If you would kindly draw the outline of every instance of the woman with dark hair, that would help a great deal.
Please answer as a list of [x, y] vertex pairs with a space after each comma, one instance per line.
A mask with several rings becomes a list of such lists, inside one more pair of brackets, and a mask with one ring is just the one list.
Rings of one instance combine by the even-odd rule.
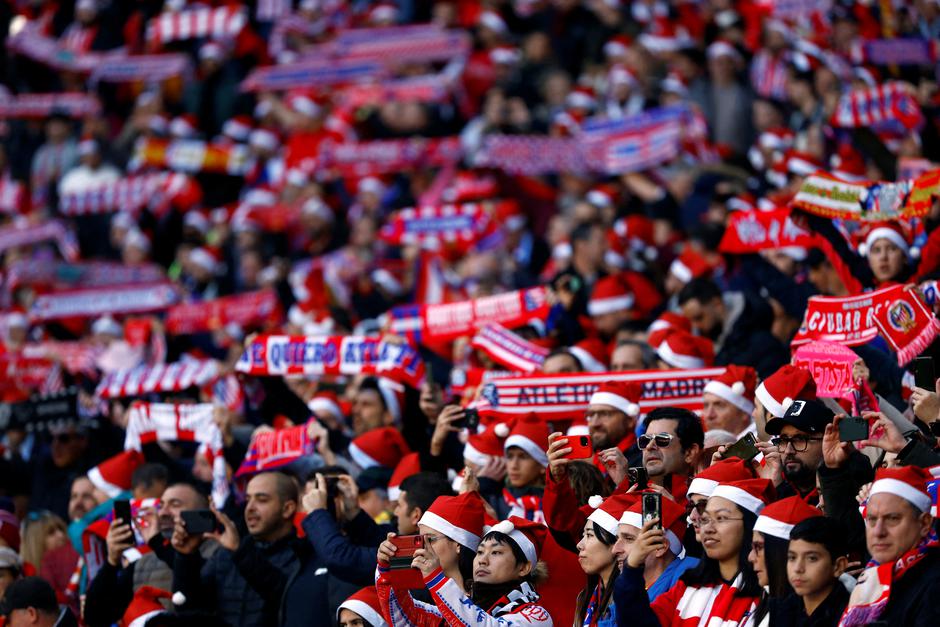
[[[645, 588], [642, 568], [632, 567], [629, 558], [615, 585], [614, 597], [617, 610], [617, 625], [624, 627], [663, 626], [690, 627], [694, 625], [719, 623], [726, 627], [751, 623], [761, 594], [761, 587], [747, 557], [751, 550], [752, 533], [758, 514], [769, 499], [773, 491], [772, 482], [762, 479], [749, 479], [719, 484], [709, 498], [699, 526], [705, 553], [697, 567], [685, 573], [674, 586], [651, 603]], [[646, 522], [630, 551], [647, 551], [666, 543], [663, 529], [656, 527], [656, 519]]]
[[483, 627], [495, 627], [509, 625], [525, 625], [531, 627], [553, 627], [552, 616], [538, 603], [539, 597], [533, 587], [543, 575], [539, 570], [538, 556], [548, 531], [544, 525], [516, 517], [512, 517], [493, 526], [480, 542], [473, 561], [473, 581], [468, 592], [457, 582], [446, 575], [432, 545], [416, 550], [411, 566], [420, 570], [435, 606], [425, 606], [424, 611], [408, 617], [412, 622], [397, 624], [464, 627], [471, 624]]
[[787, 574], [787, 557], [791, 530], [796, 523], [811, 517], [822, 516], [822, 512], [808, 504], [800, 496], [793, 496], [770, 504], [762, 511], [755, 524], [752, 534], [752, 547], [748, 557], [761, 585], [765, 591], [755, 613], [754, 621], [757, 626], [769, 621], [769, 609], [771, 600], [785, 598], [793, 593]]
[[[477, 492], [468, 492], [455, 497], [441, 496], [434, 501], [418, 522], [418, 531], [423, 538], [425, 547], [434, 555], [438, 567], [446, 578], [461, 590], [467, 591], [471, 589], [473, 573], [473, 560], [483, 534], [484, 516], [484, 502]], [[441, 621], [440, 613], [434, 605], [415, 601], [397, 575], [414, 571], [394, 571], [390, 567], [398, 548], [392, 540], [396, 535], [390, 533], [378, 548], [376, 588], [385, 620], [391, 625], [439, 625]]]
[[612, 627], [616, 624], [615, 619], [616, 614], [613, 599], [613, 585], [619, 574], [616, 557], [612, 551], [617, 539], [619, 521], [624, 512], [639, 498], [637, 494], [622, 494], [607, 497], [588, 518], [584, 526], [582, 540], [577, 544], [579, 562], [587, 577], [586, 587], [578, 594], [575, 612], [575, 627], [587, 626]]
[[381, 613], [381, 608], [375, 587], [369, 585], [355, 593], [345, 600], [337, 609], [337, 627], [389, 627]]

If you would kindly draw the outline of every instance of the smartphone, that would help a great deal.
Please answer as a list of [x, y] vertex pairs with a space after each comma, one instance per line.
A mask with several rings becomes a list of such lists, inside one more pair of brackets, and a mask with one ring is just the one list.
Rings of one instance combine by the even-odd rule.
[[756, 445], [757, 441], [753, 433], [746, 433], [743, 437], [733, 444], [728, 446], [722, 458], [736, 457], [749, 462], [759, 454], [759, 450]]
[[390, 542], [396, 546], [396, 554], [391, 558], [389, 568], [393, 570], [397, 570], [411, 568], [411, 564], [416, 550], [424, 547], [424, 537], [420, 535], [409, 535], [405, 536], [397, 536], [390, 539]]
[[113, 504], [114, 520], [119, 521], [129, 526], [132, 526], [132, 516], [130, 502], [129, 500], [115, 500]]
[[632, 467], [628, 468], [628, 477], [631, 485], [636, 485], [638, 490], [645, 490], [648, 486], [648, 482], [649, 478], [647, 470], [643, 466], [639, 467]]
[[642, 494], [642, 522], [644, 526], [653, 518], [658, 518], [659, 522], [655, 524], [655, 528], [662, 529], [662, 495], [658, 493], [652, 492]]
[[843, 418], [839, 423], [839, 435], [840, 441], [847, 442], [868, 439], [870, 430], [868, 420], [862, 417], [854, 416]]
[[190, 535], [197, 535], [205, 533], [209, 533], [220, 530], [221, 526], [212, 511], [207, 509], [198, 509], [179, 512], [187, 533]]
[[932, 357], [917, 357], [914, 362], [915, 385], [930, 392], [935, 392], [936, 380], [934, 364]]
[[474, 408], [468, 408], [464, 410], [464, 417], [451, 423], [458, 428], [466, 428], [471, 433], [476, 433], [480, 423], [480, 418], [478, 410]]
[[567, 459], [583, 459], [592, 457], [594, 452], [590, 436], [584, 435], [577, 435], [573, 436], [565, 436], [569, 446], [573, 451], [566, 456]]

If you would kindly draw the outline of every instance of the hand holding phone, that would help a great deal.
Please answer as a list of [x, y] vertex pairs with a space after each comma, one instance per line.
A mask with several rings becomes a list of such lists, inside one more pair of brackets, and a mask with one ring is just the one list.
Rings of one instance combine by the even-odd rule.
[[425, 547], [425, 537], [420, 535], [394, 536], [389, 540], [396, 548], [394, 555], [389, 560], [389, 571], [386, 576], [390, 583], [396, 586], [412, 589], [424, 589], [424, 582], [421, 572], [411, 566], [412, 561], [417, 550]]
[[648, 486], [649, 476], [645, 467], [639, 466], [641, 467], [630, 467], [627, 472], [630, 484], [637, 487], [637, 490], [645, 490]]
[[567, 446], [571, 448], [572, 452], [564, 456], [567, 459], [584, 459], [592, 457], [594, 453], [591, 438], [587, 435], [576, 435], [572, 436], [563, 436], [567, 442]]
[[181, 519], [188, 535], [195, 536], [206, 533], [210, 533], [222, 530], [222, 526], [218, 521], [214, 513], [208, 509], [199, 509], [197, 510], [188, 510], [180, 512]]
[[737, 457], [745, 461], [749, 461], [755, 458], [760, 452], [757, 446], [757, 440], [753, 433], [746, 433], [743, 437], [733, 444], [727, 447], [723, 455], [723, 458]]
[[845, 442], [864, 440], [869, 438], [869, 424], [867, 419], [859, 416], [844, 417], [839, 423], [839, 437], [840, 441]]
[[113, 506], [114, 520], [126, 525], [132, 526], [132, 517], [130, 501], [125, 499], [115, 500]]
[[658, 522], [652, 528], [662, 529], [662, 494], [654, 492], [651, 492], [642, 494], [642, 522], [644, 526], [652, 519], [658, 519]]

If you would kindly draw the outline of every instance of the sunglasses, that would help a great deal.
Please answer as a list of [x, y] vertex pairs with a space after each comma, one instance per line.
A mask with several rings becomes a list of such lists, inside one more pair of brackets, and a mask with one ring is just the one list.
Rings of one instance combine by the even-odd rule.
[[651, 442], [654, 442], [658, 448], [667, 448], [671, 443], [675, 437], [674, 435], [667, 433], [661, 433], [653, 435], [645, 434], [638, 438], [638, 447], [642, 450], [647, 448]]

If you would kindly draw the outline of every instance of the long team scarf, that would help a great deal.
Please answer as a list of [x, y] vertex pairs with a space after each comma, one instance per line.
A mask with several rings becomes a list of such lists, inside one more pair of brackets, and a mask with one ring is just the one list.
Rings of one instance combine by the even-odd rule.
[[540, 370], [550, 350], [528, 341], [499, 324], [491, 323], [481, 328], [472, 339], [471, 345], [474, 349], [482, 351], [499, 364], [520, 372], [529, 373]]
[[287, 90], [299, 88], [322, 88], [384, 78], [387, 73], [383, 64], [373, 60], [346, 60], [317, 58], [312, 60], [305, 60], [279, 65], [259, 67], [251, 71], [239, 86], [242, 91], [253, 92], [275, 90]]
[[59, 201], [59, 212], [67, 216], [77, 216], [119, 211], [126, 211], [136, 213], [153, 202], [156, 195], [161, 192], [168, 176], [165, 172], [127, 177], [92, 188], [61, 195]]
[[316, 440], [308, 438], [307, 423], [289, 428], [258, 433], [252, 438], [249, 449], [241, 465], [236, 472], [236, 478], [240, 478], [260, 472], [283, 467], [315, 452]]
[[415, 245], [428, 249], [439, 249], [443, 246], [453, 247], [464, 251], [468, 250], [478, 241], [495, 228], [490, 216], [500, 208], [480, 203], [465, 203], [458, 205], [428, 206], [398, 210], [388, 218], [380, 230], [379, 237], [384, 241], [394, 246]]
[[598, 609], [601, 603], [601, 599], [603, 591], [602, 583], [598, 583], [593, 591], [586, 610], [583, 627], [596, 627], [599, 621], [610, 616], [611, 612], [610, 606], [601, 614]]
[[79, 255], [78, 247], [71, 232], [65, 226], [61, 221], [49, 221], [40, 224], [23, 227], [10, 226], [0, 229], [0, 254], [11, 248], [36, 245], [48, 241], [54, 241], [63, 257], [69, 261], [75, 261]]
[[703, 390], [706, 384], [723, 373], [725, 368], [706, 368], [708, 369], [655, 371], [613, 372], [582, 374], [550, 374], [499, 378], [483, 385], [479, 395], [481, 399], [473, 403], [481, 414], [504, 420], [533, 413], [543, 420], [568, 420], [584, 415], [592, 395], [602, 383], [612, 381], [633, 381], [642, 384], [642, 395], [639, 401], [640, 410], [645, 413], [657, 407], [674, 406], [695, 410], [701, 410]]
[[168, 308], [176, 302], [177, 294], [174, 286], [168, 283], [161, 283], [152, 285], [138, 286], [114, 287], [106, 289], [86, 289], [40, 295], [34, 302], [29, 315], [36, 320], [50, 320], [74, 317], [95, 317], [107, 314], [120, 315], [158, 311]]
[[470, 37], [462, 30], [445, 30], [433, 25], [408, 25], [404, 26], [342, 30], [328, 46], [329, 53], [333, 58], [375, 60], [388, 64], [440, 62], [467, 55], [471, 47]]
[[923, 216], [928, 213], [935, 197], [940, 193], [940, 168], [925, 173], [912, 180], [906, 180], [895, 183], [866, 181], [858, 182], [848, 182], [826, 173], [820, 172], [806, 178], [790, 205], [821, 217], [866, 221], [881, 221]]
[[425, 366], [416, 348], [408, 342], [392, 342], [377, 336], [310, 336], [260, 335], [253, 340], [236, 364], [236, 371], [257, 376], [281, 376], [299, 374], [316, 376], [323, 375], [335, 375], [378, 374], [419, 388], [424, 376]]
[[97, 98], [88, 94], [77, 92], [24, 94], [0, 97], [0, 118], [43, 118], [48, 116], [54, 111], [63, 113], [74, 118], [79, 118], [100, 113], [101, 105]]
[[908, 131], [916, 129], [923, 125], [924, 118], [916, 98], [902, 82], [890, 81], [876, 86], [853, 90], [841, 96], [830, 119], [830, 123], [835, 127], [852, 128], [872, 127], [877, 128], [889, 127], [894, 128], [898, 127]]
[[71, 374], [82, 374], [90, 376], [95, 376], [97, 372], [96, 362], [105, 349], [105, 346], [84, 341], [54, 341], [50, 340], [35, 344], [28, 344], [24, 346], [22, 353], [25, 357], [50, 359], [54, 357]]
[[175, 140], [156, 138], [143, 138], [136, 143], [132, 160], [129, 169], [134, 170], [142, 168], [166, 169], [193, 174], [202, 172], [235, 175], [244, 175], [250, 170], [252, 163], [248, 147], [240, 144], [223, 145], [219, 144], [210, 144], [200, 140], [179, 139]]
[[416, 138], [369, 141], [364, 142], [324, 143], [318, 156], [321, 166], [342, 176], [360, 176], [386, 174], [418, 166], [423, 167], [440, 167], [458, 162], [463, 154], [458, 137], [444, 137], [442, 138]]
[[940, 327], [940, 323], [919, 298], [913, 286], [893, 285], [877, 291], [849, 297], [811, 297], [801, 326], [790, 345], [796, 346], [814, 340], [834, 342], [848, 346], [853, 346], [867, 343], [880, 333], [897, 353], [899, 365], [906, 364], [928, 347], [936, 337]]
[[24, 285], [39, 285], [51, 287], [55, 289], [65, 289], [83, 287], [106, 287], [122, 285], [157, 283], [165, 280], [165, 273], [160, 266], [148, 263], [130, 266], [115, 262], [93, 261], [74, 263], [48, 263], [38, 264], [31, 261], [22, 260], [14, 263], [7, 272], [3, 286], [9, 291]]
[[275, 322], [281, 319], [282, 311], [275, 290], [265, 290], [234, 295], [203, 302], [179, 304], [168, 310], [165, 322], [167, 332], [174, 335], [200, 333], [222, 328], [231, 323], [235, 323], [244, 328]]
[[93, 85], [100, 81], [116, 83], [139, 81], [142, 76], [146, 76], [148, 81], [158, 82], [179, 76], [187, 76], [191, 68], [190, 57], [182, 53], [166, 53], [160, 54], [119, 56], [120, 55], [106, 55], [94, 66], [88, 81]]
[[222, 450], [222, 435], [214, 420], [215, 405], [209, 404], [196, 404], [184, 405], [180, 404], [135, 402], [128, 410], [128, 419], [124, 446], [125, 450], [134, 450], [141, 451], [144, 444], [159, 442], [171, 442], [178, 441], [198, 443], [206, 448], [213, 473], [213, 482], [212, 495], [216, 507], [222, 508], [229, 492], [226, 476], [226, 466]]
[[421, 76], [388, 80], [376, 83], [350, 85], [339, 90], [336, 95], [338, 105], [347, 110], [353, 110], [368, 106], [377, 106], [386, 102], [402, 101], [428, 103], [438, 103], [447, 100], [450, 94], [450, 88], [446, 76], [439, 74], [430, 74]]
[[154, 47], [171, 42], [207, 38], [218, 40], [231, 39], [237, 36], [245, 26], [248, 18], [246, 9], [236, 6], [224, 6], [216, 8], [199, 7], [176, 12], [167, 11], [151, 19], [147, 29], [147, 39], [150, 45]]
[[453, 303], [430, 305], [412, 305], [394, 308], [385, 319], [391, 332], [405, 335], [421, 342], [447, 341], [474, 334], [476, 330], [490, 323], [497, 323], [509, 328], [521, 326], [534, 319], [545, 320], [549, 312], [548, 293], [544, 287], [535, 287]]
[[721, 253], [746, 254], [768, 249], [793, 246], [808, 247], [812, 246], [815, 240], [813, 234], [797, 226], [790, 217], [790, 209], [779, 209], [771, 211], [739, 211], [732, 214], [730, 223], [723, 236], [719, 246]]
[[194, 386], [200, 387], [209, 383], [219, 377], [219, 363], [214, 360], [205, 360], [191, 359], [186, 361], [148, 366], [139, 366], [131, 369], [115, 371], [105, 376], [97, 386], [96, 395], [102, 399], [123, 398], [158, 392], [178, 392]]
[[869, 563], [869, 567], [860, 575], [858, 582], [850, 597], [849, 603], [839, 623], [839, 627], [851, 627], [870, 624], [878, 621], [890, 600], [890, 596], [893, 585], [926, 557], [929, 552], [940, 550], [940, 543], [935, 530], [931, 529], [930, 533], [915, 547], [905, 553], [892, 563], [879, 564], [873, 560]]

